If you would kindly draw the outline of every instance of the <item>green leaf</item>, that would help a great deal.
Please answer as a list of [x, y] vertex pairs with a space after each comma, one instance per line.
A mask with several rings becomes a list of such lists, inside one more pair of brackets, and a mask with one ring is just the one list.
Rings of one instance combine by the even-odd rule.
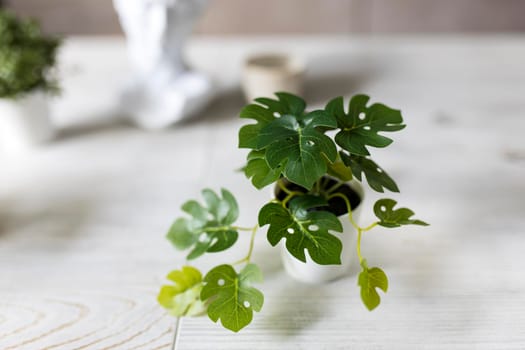
[[259, 151], [253, 150], [248, 154], [248, 162], [244, 170], [246, 176], [251, 179], [252, 184], [258, 189], [260, 189], [268, 185], [273, 183], [279, 179], [281, 174], [282, 168], [283, 167], [279, 166], [274, 169], [270, 168], [265, 158], [265, 151], [263, 150]]
[[337, 150], [333, 140], [316, 129], [323, 126], [332, 127], [336, 125], [335, 119], [322, 111], [314, 111], [300, 118], [290, 115], [284, 115], [268, 124], [260, 132], [257, 145], [259, 149], [265, 149], [267, 163], [273, 170], [285, 164], [282, 173], [288, 180], [310, 190], [314, 183], [327, 172], [325, 157], [332, 163], [337, 159]]
[[0, 9], [0, 98], [9, 98], [14, 99], [36, 90], [42, 90], [46, 92], [58, 92], [58, 84], [52, 68], [56, 65], [56, 56], [60, 42], [57, 38], [42, 34], [39, 25], [34, 20], [19, 19], [11, 12]]
[[366, 174], [366, 179], [371, 188], [378, 192], [383, 193], [385, 188], [393, 192], [400, 192], [394, 180], [380, 167], [371, 159], [363, 156], [355, 155], [351, 155], [340, 152], [343, 162], [350, 167], [353, 174], [359, 181], [362, 181], [362, 173]]
[[343, 162], [339, 156], [338, 156], [335, 162], [331, 162], [327, 159], [326, 158], [327, 166], [327, 173], [332, 176], [337, 178], [344, 182], [348, 182], [348, 181], [352, 180], [353, 176], [351, 168]]
[[157, 298], [160, 305], [167, 309], [172, 316], [196, 316], [202, 314], [207, 308], [200, 298], [200, 294], [203, 286], [202, 277], [200, 271], [190, 266], [183, 266], [181, 270], [175, 270], [169, 273], [167, 277], [170, 281], [174, 282], [174, 285], [166, 285], [162, 286]]
[[405, 208], [394, 209], [394, 206], [398, 203], [394, 200], [390, 199], [379, 199], [374, 205], [374, 211], [375, 215], [379, 218], [378, 224], [384, 227], [392, 228], [399, 227], [403, 225], [415, 225], [428, 226], [427, 223], [420, 220], [410, 218], [415, 214], [411, 209]]
[[329, 114], [335, 117], [341, 130], [336, 134], [335, 141], [339, 146], [353, 154], [366, 155], [370, 154], [366, 146], [379, 147], [385, 147], [392, 143], [391, 139], [377, 133], [382, 132], [390, 132], [400, 130], [404, 128], [402, 116], [400, 111], [388, 107], [382, 104], [374, 104], [369, 107], [366, 106], [370, 98], [365, 95], [355, 95], [350, 101], [348, 114], [344, 111], [343, 98], [341, 97], [334, 99], [328, 103], [325, 109]]
[[254, 99], [255, 101], [263, 105], [268, 107], [272, 112], [276, 112], [282, 115], [288, 114], [293, 115], [300, 117], [304, 113], [306, 106], [306, 102], [301, 98], [295, 95], [289, 93], [283, 92], [278, 92], [274, 94], [279, 98], [276, 100], [263, 97]]
[[258, 290], [250, 286], [253, 282], [262, 282], [262, 275], [258, 267], [253, 264], [248, 264], [244, 268], [238, 275], [231, 265], [221, 265], [214, 268], [206, 275], [204, 279], [206, 283], [201, 293], [201, 299], [206, 300], [210, 299], [210, 303], [208, 307], [208, 315], [215, 323], [220, 319], [223, 326], [228, 329], [237, 332], [243, 328], [251, 322], [253, 317], [253, 311], [259, 312], [262, 308], [264, 300], [263, 294]]
[[232, 194], [223, 188], [221, 191], [222, 198], [210, 189], [206, 189], [202, 191], [206, 206], [203, 206], [195, 200], [191, 200], [187, 202], [182, 206], [182, 210], [191, 216], [191, 218], [178, 218], [173, 224], [168, 232], [167, 237], [177, 249], [183, 250], [193, 247], [187, 257], [189, 260], [194, 259], [209, 251], [209, 253], [222, 251], [231, 247], [237, 240], [239, 232], [230, 226], [237, 218], [239, 214], [238, 204]]
[[382, 291], [386, 293], [388, 288], [388, 279], [384, 271], [377, 267], [369, 268], [368, 267], [365, 260], [363, 260], [361, 266], [362, 264], [362, 270], [358, 278], [358, 284], [361, 288], [361, 298], [365, 306], [371, 311], [377, 307], [380, 303], [380, 297], [376, 289], [377, 288], [381, 289]]
[[330, 233], [330, 231], [342, 232], [342, 225], [335, 215], [327, 211], [312, 211], [311, 208], [326, 206], [326, 201], [316, 196], [305, 195], [291, 199], [288, 209], [277, 203], [268, 203], [259, 211], [259, 226], [270, 224], [267, 235], [268, 240], [272, 246], [277, 245], [282, 238], [286, 239], [286, 247], [290, 254], [301, 261], [306, 262], [305, 250], [307, 250], [312, 260], [320, 265], [341, 264], [342, 243], [339, 239]]
[[250, 104], [246, 106], [241, 110], [240, 117], [243, 118], [254, 119], [258, 123], [242, 126], [239, 132], [239, 148], [244, 148], [257, 149], [257, 140], [261, 129], [271, 122], [276, 119], [275, 114], [282, 115], [288, 114], [289, 115], [302, 116], [306, 105], [305, 101], [299, 97], [286, 93], [276, 93], [277, 100], [266, 98], [259, 98], [255, 100], [258, 104]]

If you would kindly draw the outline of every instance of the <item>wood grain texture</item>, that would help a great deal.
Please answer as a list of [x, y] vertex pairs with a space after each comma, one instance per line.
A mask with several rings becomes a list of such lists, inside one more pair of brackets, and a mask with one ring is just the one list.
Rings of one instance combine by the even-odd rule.
[[[390, 278], [390, 288], [379, 309], [370, 313], [361, 305], [355, 274], [325, 286], [303, 285], [288, 278], [281, 267], [278, 250], [269, 246], [262, 231], [257, 237], [254, 261], [260, 264], [266, 279], [260, 287], [266, 295], [264, 308], [249, 327], [235, 336], [204, 317], [183, 320], [179, 349], [469, 349], [525, 349], [525, 256], [522, 251], [525, 244], [525, 140], [522, 135], [525, 128], [525, 38], [516, 36], [410, 37], [386, 38], [296, 37], [245, 39], [202, 39], [192, 41], [187, 54], [192, 65], [214, 77], [223, 92], [199, 118], [162, 132], [143, 132], [116, 120], [117, 89], [129, 74], [122, 39], [69, 39], [60, 56], [64, 93], [53, 101], [54, 120], [61, 130], [57, 141], [20, 157], [0, 156], [0, 350], [70, 349], [169, 349], [175, 322], [156, 304], [155, 296], [168, 271], [181, 265], [184, 257], [173, 250], [163, 236], [185, 199], [198, 197], [201, 187], [227, 187], [235, 193], [242, 207], [239, 225], [252, 226], [259, 207], [268, 199], [268, 191], [256, 192], [236, 169], [242, 165], [245, 153], [236, 149], [237, 112], [244, 102], [237, 88], [243, 56], [259, 50], [282, 50], [301, 56], [308, 62], [306, 95], [313, 107], [323, 105], [331, 96], [366, 92], [375, 100], [402, 108], [408, 126], [387, 151], [374, 151], [374, 158], [397, 180], [402, 193], [393, 197], [416, 211], [419, 217], [433, 224], [429, 227], [371, 231], [364, 237], [362, 251], [371, 264], [381, 266]], [[197, 263], [204, 271], [215, 263], [241, 258], [247, 249], [248, 237], [243, 235], [235, 249], [222, 255], [210, 255]], [[378, 194], [366, 193], [369, 210]], [[371, 211], [364, 211], [363, 223], [371, 222]]]

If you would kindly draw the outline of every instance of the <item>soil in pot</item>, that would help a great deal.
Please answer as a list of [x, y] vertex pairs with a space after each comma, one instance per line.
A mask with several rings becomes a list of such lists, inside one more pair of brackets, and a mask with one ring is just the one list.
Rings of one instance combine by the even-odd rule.
[[[353, 211], [361, 202], [361, 197], [351, 186], [346, 183], [344, 183], [331, 193], [333, 194], [338, 193], [344, 195], [349, 201]], [[337, 197], [329, 199], [328, 206], [322, 207], [314, 208], [311, 210], [327, 210], [338, 216], [345, 215], [348, 211], [345, 201], [342, 198]], [[288, 190], [306, 193], [310, 191], [296, 184], [290, 182], [282, 178], [281, 181]], [[323, 177], [324, 189], [330, 189], [341, 182], [329, 177]], [[282, 201], [286, 197], [286, 193], [281, 189], [277, 187], [275, 195], [277, 199]]]

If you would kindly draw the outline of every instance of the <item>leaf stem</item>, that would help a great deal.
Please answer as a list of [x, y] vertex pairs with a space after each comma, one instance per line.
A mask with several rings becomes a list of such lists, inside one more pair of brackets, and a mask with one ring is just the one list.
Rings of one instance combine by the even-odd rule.
[[297, 195], [293, 193], [290, 194], [285, 197], [287, 198], [284, 198], [282, 202], [281, 201], [282, 206], [286, 208], [286, 206], [289, 200], [290, 200], [295, 196]]
[[320, 194], [321, 186], [321, 179], [318, 179], [315, 184], [316, 189], [316, 193], [319, 194]]
[[254, 246], [254, 242], [257, 231], [259, 227], [260, 226], [256, 225], [251, 229], [252, 232], [249, 245], [249, 249], [247, 255], [243, 258], [233, 263], [232, 264], [232, 265], [236, 265], [244, 262], [248, 263], [250, 262], [253, 251]]
[[372, 229], [379, 224], [379, 222], [375, 222], [370, 225], [366, 227], [362, 228], [361, 227], [361, 231], [365, 232], [370, 230]]
[[[254, 228], [252, 227], [243, 227], [235, 226], [231, 226], [231, 228], [236, 230], [243, 231], [253, 231]], [[258, 227], [257, 225], [254, 227]]]
[[281, 180], [278, 180], [277, 183], [280, 189], [288, 195], [294, 194], [295, 195], [301, 195], [305, 193], [298, 191], [294, 191], [290, 190], [287, 188], [286, 187]]
[[360, 230], [360, 228], [354, 220], [353, 218], [351, 205], [347, 197], [340, 193], [337, 193], [330, 195], [326, 198], [329, 200], [336, 197], [343, 199], [347, 207], [348, 216], [349, 220], [352, 225], [356, 230]]
[[357, 231], [357, 238], [356, 249], [360, 264], [363, 260], [361, 252], [361, 245], [362, 233], [370, 230], [377, 226], [379, 222], [375, 222], [368, 226], [363, 228], [361, 227], [354, 221], [352, 213], [351, 205], [347, 197], [340, 193], [336, 193], [328, 196], [328, 200], [337, 197], [343, 199], [347, 207], [348, 214], [349, 220], [352, 225]]
[[327, 194], [331, 194], [334, 191], [340, 187], [344, 185], [344, 182], [337, 182], [337, 183], [330, 187], [326, 192]]
[[359, 227], [357, 229], [358, 236], [357, 234], [357, 242], [356, 247], [357, 253], [359, 260], [360, 264], [362, 263], [363, 259], [361, 252], [361, 242], [362, 234], [363, 230]]
[[282, 182], [280, 179], [278, 181], [277, 179], [277, 184], [281, 190], [289, 195], [293, 192], [288, 189], [286, 187]]
[[209, 227], [205, 228], [205, 231], [208, 232], [215, 232], [229, 230], [248, 231], [252, 231], [253, 228], [244, 227], [236, 226], [221, 226], [217, 227]]

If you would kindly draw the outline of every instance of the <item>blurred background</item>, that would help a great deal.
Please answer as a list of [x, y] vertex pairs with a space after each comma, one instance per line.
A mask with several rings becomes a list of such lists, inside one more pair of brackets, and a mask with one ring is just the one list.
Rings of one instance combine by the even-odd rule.
[[[525, 1], [519, 0], [326, 0], [273, 0], [257, 1], [235, 0], [211, 0], [206, 12], [197, 25], [196, 33], [210, 35], [266, 35], [282, 33], [305, 34], [386, 33], [438, 33], [461, 32], [471, 33], [484, 32], [525, 32]], [[0, 0], [0, 5], [12, 9], [19, 14], [38, 18], [46, 32], [70, 35], [106, 35], [121, 34], [120, 25], [111, 0]]]

